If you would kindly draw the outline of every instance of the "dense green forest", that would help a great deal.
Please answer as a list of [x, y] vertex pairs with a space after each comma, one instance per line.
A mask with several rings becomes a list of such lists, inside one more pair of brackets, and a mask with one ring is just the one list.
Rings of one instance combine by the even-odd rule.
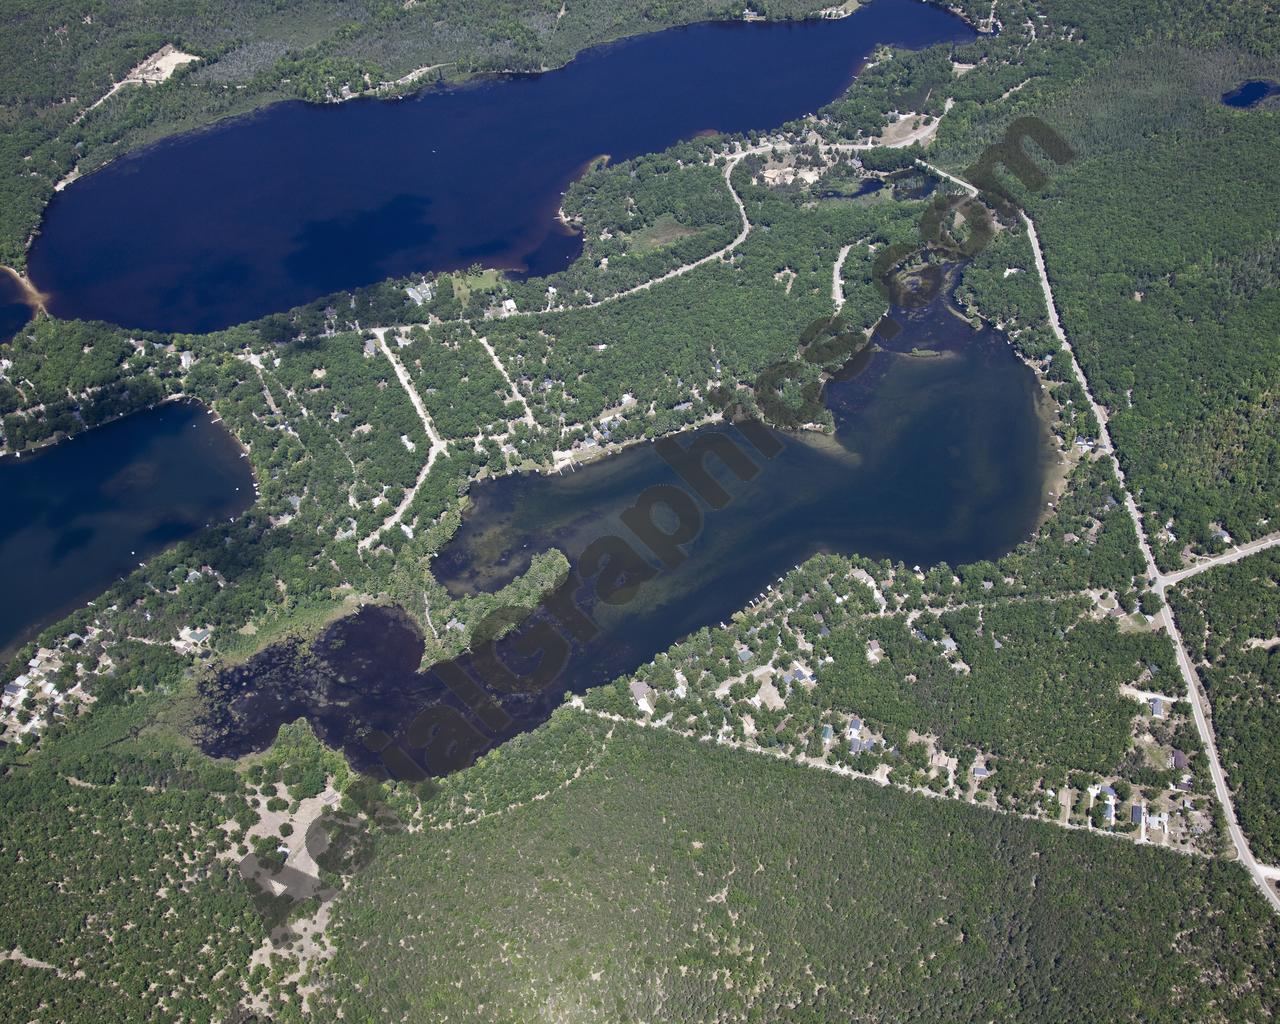
[[322, 1012], [362, 1020], [440, 1019], [710, 1020], [1093, 1021], [1264, 1021], [1277, 1005], [1276, 928], [1237, 867], [1089, 838], [956, 804], [913, 797], [650, 730], [601, 722], [562, 710], [549, 725], [443, 783], [420, 832], [382, 837], [374, 860], [337, 905], [337, 954], [326, 968]]
[[41, 316], [3, 350], [9, 364], [0, 380], [0, 430], [9, 449], [18, 451], [63, 435], [68, 435], [146, 407], [181, 389], [180, 357], [167, 337], [148, 335], [129, 337], [125, 332], [105, 324], [54, 321]]
[[1270, 5], [1100, 5], [1065, 2], [1034, 5], [1041, 23], [1021, 71], [1024, 86], [998, 103], [959, 103], [942, 119], [935, 156], [960, 171], [1017, 116], [1036, 115], [1071, 143], [1076, 157], [1061, 168], [1045, 162], [1049, 183], [1038, 195], [1016, 191], [1038, 223], [1062, 320], [1098, 398], [1110, 410], [1110, 429], [1162, 566], [1175, 566], [1185, 544], [1204, 551], [1219, 547], [1218, 528], [1237, 541], [1261, 535], [1280, 498], [1274, 406], [1279, 328], [1275, 298], [1277, 153], [1277, 109], [1230, 110], [1220, 96], [1248, 78], [1276, 77], [1280, 62], [1280, 30]]
[[[164, 713], [165, 700], [153, 695], [128, 703], [104, 698], [91, 715], [57, 728], [35, 763], [9, 767], [0, 783], [0, 891], [5, 909], [0, 925], [0, 946], [39, 963], [0, 962], [0, 1019], [13, 1022], [225, 1020], [237, 1003], [250, 952], [265, 938], [265, 929], [233, 864], [216, 859], [229, 842], [221, 823], [247, 814], [241, 777], [228, 765], [216, 764], [171, 739], [146, 732], [150, 720]], [[174, 682], [172, 672], [145, 680], [150, 687]]]
[[[1247, 77], [1276, 77], [1280, 16], [1261, 0], [1100, 5], [1089, 0], [1001, 0], [1001, 31], [955, 50], [881, 53], [844, 97], [730, 174], [754, 230], [730, 257], [614, 303], [577, 309], [720, 249], [741, 227], [724, 174], [731, 147], [763, 139], [700, 138], [617, 166], [597, 164], [565, 196], [564, 213], [584, 232], [584, 257], [554, 278], [519, 282], [479, 270], [385, 282], [203, 337], [167, 336], [39, 317], [0, 353], [0, 429], [7, 449], [24, 450], [177, 394], [206, 402], [246, 446], [262, 495], [250, 513], [173, 547], [23, 649], [0, 673], [9, 682], [41, 645], [63, 653], [59, 685], [79, 680], [87, 701], [0, 752], [0, 947], [35, 962], [0, 960], [1, 1020], [229, 1020], [247, 992], [269, 993], [271, 1020], [299, 1019], [299, 984], [324, 978], [311, 1016], [349, 1019], [562, 1019], [1264, 1021], [1280, 1008], [1275, 924], [1236, 866], [1058, 829], [959, 801], [1111, 831], [1087, 790], [1113, 786], [1124, 832], [1135, 804], [1171, 815], [1182, 847], [1218, 854], [1222, 824], [1188, 706], [1176, 702], [1159, 721], [1119, 687], [1177, 690], [1172, 647], [1144, 616], [1157, 610], [1115, 474], [1092, 448], [1099, 429], [1051, 333], [1023, 228], [1006, 217], [985, 249], [951, 277], [962, 310], [1000, 325], [1046, 386], [1046, 417], [1064, 460], [1062, 492], [1034, 536], [999, 561], [921, 570], [860, 559], [813, 558], [723, 630], [705, 629], [434, 790], [380, 792], [413, 831], [377, 830], [376, 857], [336, 900], [335, 959], [292, 978], [289, 957], [250, 966], [270, 928], [301, 907], [261, 900], [234, 869], [248, 851], [277, 866], [284, 829], [249, 837], [261, 811], [294, 811], [333, 777], [358, 812], [345, 765], [298, 728], [250, 764], [212, 763], [188, 743], [216, 670], [285, 635], [304, 647], [319, 625], [370, 597], [398, 601], [422, 624], [428, 662], [459, 653], [475, 624], [498, 605], [531, 605], [564, 567], [554, 551], [501, 592], [453, 600], [430, 574], [430, 561], [465, 514], [469, 484], [487, 474], [542, 467], [587, 441], [653, 438], [714, 414], [725, 390], [748, 412], [760, 371], [795, 356], [807, 325], [830, 314], [836, 254], [853, 245], [838, 276], [850, 329], [872, 328], [887, 302], [874, 277], [875, 252], [920, 242], [919, 149], [830, 158], [813, 143], [878, 133], [892, 110], [940, 118], [928, 159], [962, 173], [1016, 116], [1038, 115], [1074, 150], [1038, 190], [1009, 186], [1036, 221], [1064, 324], [1100, 400], [1161, 564], [1266, 532], [1277, 505], [1277, 107], [1228, 111], [1218, 96]], [[328, 100], [439, 62], [439, 77], [557, 65], [587, 44], [733, 10], [713, 3], [330, 2], [137, 3], [0, 1], [0, 261], [17, 264], [56, 179], [151, 139], [284, 97]], [[1280, 860], [1274, 733], [1278, 559], [1267, 554], [1196, 578], [1170, 595], [1207, 692], [1240, 819], [1261, 859]], [[130, 88], [76, 121], [129, 67], [168, 42], [202, 57], [163, 86]], [[394, 327], [386, 339], [443, 440], [443, 451], [419, 481], [431, 439], [371, 327]], [[169, 642], [190, 623], [212, 626], [211, 651], [175, 652]], [[833, 775], [847, 769], [955, 799], [933, 800]], [[786, 707], [771, 707], [742, 673], [768, 666]], [[880, 745], [855, 755], [842, 732], [855, 715]], [[667, 731], [599, 721], [592, 712], [667, 721]], [[809, 13], [807, 3], [753, 4], [774, 18]], [[814, 668], [811, 690], [782, 679], [790, 663]], [[651, 686], [652, 715], [638, 715], [629, 683]], [[822, 762], [827, 771], [779, 763], [760, 752]], [[869, 173], [890, 186], [854, 199]]]
[[1213, 710], [1214, 729], [1238, 816], [1256, 855], [1265, 862], [1280, 860], [1280, 640], [1280, 554], [1270, 550], [1234, 564], [1218, 567], [1183, 583], [1170, 593], [1170, 600]]

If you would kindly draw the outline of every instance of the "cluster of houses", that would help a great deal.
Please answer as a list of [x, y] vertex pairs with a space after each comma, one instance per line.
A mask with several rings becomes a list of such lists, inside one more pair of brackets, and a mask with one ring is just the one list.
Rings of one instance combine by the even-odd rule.
[[27, 669], [4, 687], [3, 695], [0, 699], [0, 736], [5, 740], [18, 739], [43, 728], [49, 716], [62, 717], [62, 707], [68, 698], [85, 698], [79, 682], [64, 693], [54, 685], [53, 679], [62, 667], [61, 655], [56, 651], [41, 647], [28, 662]]
[[855, 716], [850, 719], [847, 729], [847, 734], [849, 741], [849, 750], [851, 754], [874, 751], [878, 747], [884, 747], [884, 741], [882, 737], [862, 734], [869, 732], [860, 718]]
[[[1153, 810], [1150, 805], [1141, 803], [1135, 799], [1130, 808], [1129, 820], [1132, 825], [1152, 830], [1169, 831], [1169, 812], [1162, 810]], [[1103, 783], [1089, 787], [1087, 791], [1091, 799], [1091, 805], [1101, 802], [1103, 806], [1103, 824], [1108, 828], [1115, 828], [1117, 821], [1117, 806], [1119, 802], [1115, 788], [1108, 784]]]

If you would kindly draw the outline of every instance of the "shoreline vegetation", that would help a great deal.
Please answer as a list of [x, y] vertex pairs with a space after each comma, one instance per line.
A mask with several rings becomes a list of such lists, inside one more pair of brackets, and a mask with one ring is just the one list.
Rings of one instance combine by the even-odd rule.
[[[149, 130], [122, 145], [118, 139], [108, 144], [110, 152], [85, 154], [83, 142], [73, 145], [78, 154], [72, 163], [58, 169], [50, 180], [50, 189], [29, 220], [21, 250], [7, 253], [15, 267], [25, 267], [26, 256], [40, 231], [44, 207], [59, 192], [110, 163], [164, 139], [252, 115], [274, 104], [297, 99], [326, 106], [358, 99], [399, 100], [412, 98], [435, 88], [464, 86], [473, 81], [517, 75], [551, 73], [570, 65], [581, 53], [645, 35], [702, 24], [747, 21], [785, 21], [827, 20], [852, 16], [866, 4], [855, 2], [841, 6], [839, 15], [831, 15], [832, 8], [816, 9], [800, 4], [780, 17], [734, 15], [674, 17], [658, 24], [646, 24], [640, 32], [622, 30], [601, 38], [589, 38], [561, 61], [532, 68], [516, 66], [467, 68], [462, 57], [416, 67], [395, 79], [373, 83], [367, 73], [355, 78], [355, 89], [349, 82], [320, 96], [300, 96], [272, 90], [238, 98], [232, 107], [196, 121], [184, 120], [157, 134]], [[81, 108], [64, 130], [76, 129], [91, 112], [102, 109], [112, 97], [119, 95], [128, 85], [164, 86], [167, 82], [180, 87], [184, 77], [203, 65], [204, 70], [216, 67], [221, 56], [215, 53], [186, 52], [171, 41], [130, 68], [90, 105]], [[981, 34], [990, 33], [995, 26], [960, 3], [943, 0], [915, 0], [920, 3], [949, 12]], [[422, 81], [431, 72], [438, 73], [435, 82]], [[0, 258], [7, 254], [0, 237]], [[454, 69], [446, 78], [443, 69]]]
[[[27, 970], [12, 988], [26, 1019], [173, 1017], [178, 998], [213, 1022], [249, 1005], [282, 1021], [441, 1006], [482, 984], [485, 1013], [545, 996], [549, 1012], [607, 1021], [632, 1012], [665, 981], [652, 1015], [696, 997], [726, 1020], [803, 1009], [849, 1016], [840, 993], [870, 991], [883, 1007], [941, 1005], [1033, 1024], [1063, 1011], [1085, 1019], [1270, 1021], [1280, 1004], [1274, 916], [1244, 876], [1217, 782], [1196, 686], [1185, 687], [1171, 611], [1215, 703], [1213, 721], [1232, 788], [1261, 779], [1272, 747], [1254, 732], [1252, 681], [1273, 678], [1275, 542], [1254, 519], [1275, 489], [1240, 452], [1272, 453], [1244, 428], [1265, 418], [1273, 375], [1236, 355], [1251, 346], [1275, 364], [1266, 336], [1275, 253], [1224, 210], [1267, 222], [1252, 184], [1187, 159], [1186, 138], [1217, 141], [1232, 160], [1261, 155], [1258, 190], [1274, 189], [1269, 114], [1215, 116], [1223, 76], [1259, 73], [1257, 59], [1141, 43], [1132, 21], [1236, 50], [1280, 46], [1240, 4], [1207, 27], [1202, 14], [1001, 1], [1005, 28], [986, 54], [897, 56], [883, 67], [885, 110], [916, 110], [942, 120], [928, 159], [955, 174], [1014, 117], [1051, 108], [1082, 159], [1054, 176], [1053, 198], [1018, 195], [1027, 225], [1012, 224], [960, 275], [957, 306], [1001, 330], [1043, 385], [1036, 411], [1056, 439], [1035, 537], [998, 562], [930, 569], [817, 555], [719, 627], [701, 631], [439, 785], [372, 787], [409, 829], [374, 836], [375, 859], [324, 876], [344, 891], [315, 933], [299, 905], [265, 907], [231, 865], [252, 853], [274, 872], [299, 867], [297, 835], [263, 833], [321, 796], [368, 808], [366, 785], [302, 726], [285, 726], [270, 749], [235, 762], [210, 760], [190, 744], [200, 675], [286, 638], [305, 645], [367, 598], [403, 609], [423, 634], [423, 663], [455, 655], [490, 609], [534, 604], [555, 582], [551, 556], [495, 595], [455, 602], [431, 576], [432, 559], [458, 525], [471, 480], [547, 463], [606, 424], [619, 446], [683, 430], [706, 413], [704, 378], [752, 381], [840, 285], [850, 313], [874, 319], [884, 306], [864, 282], [875, 246], [915, 241], [915, 220], [882, 193], [873, 231], [803, 180], [761, 182], [769, 156], [734, 176], [749, 209], [768, 225], [726, 259], [611, 308], [489, 317], [505, 300], [538, 309], [540, 284], [436, 274], [174, 344], [194, 357], [184, 366], [153, 337], [109, 372], [167, 382], [216, 409], [248, 453], [264, 496], [240, 522], [165, 552], [85, 609], [45, 631], [4, 674], [33, 670], [80, 681], [96, 700], [0, 752], [8, 782], [1, 847], [24, 851], [10, 876], [9, 947], [60, 972]], [[57, 324], [35, 354], [27, 338], [9, 348], [29, 406], [83, 392], [76, 360], [106, 346], [107, 326]], [[615, 271], [630, 257], [628, 230], [601, 244], [614, 197], [574, 189], [562, 212], [585, 223], [584, 268], [607, 251]], [[355, 550], [401, 501], [428, 449], [407, 392], [417, 393], [446, 446], [394, 530]], [[1274, 786], [1235, 794], [1258, 855], [1280, 850]], [[423, 330], [392, 346], [411, 382], [399, 388], [370, 331], [399, 331], [411, 287]], [[628, 330], [631, 322], [681, 338], [738, 332], [705, 363]], [[834, 103], [833, 131], [882, 115], [879, 77]], [[1009, 911], [992, 932], [983, 894], [953, 892], [937, 915], [937, 878], [986, 878]], [[850, 920], [886, 926], [872, 963], [843, 963]], [[385, 908], [404, 900], [405, 880], [437, 910], [428, 930], [408, 919], [387, 931]], [[289, 916], [305, 922], [268, 970], [257, 951]], [[1234, 387], [1169, 375], [1167, 363], [1232, 369]], [[1187, 219], [1186, 192], [1228, 227], [1211, 237]], [[1123, 252], [1093, 250], [1098, 217], [1123, 233]], [[1191, 311], [1211, 342], [1211, 363], [1177, 325]], [[1184, 487], [1207, 464], [1229, 475], [1216, 492]], [[1142, 197], [1166, 179], [1179, 185], [1172, 213]], [[848, 903], [849, 866], [884, 892]], [[663, 976], [644, 957], [657, 943], [686, 969]], [[699, 317], [726, 293], [744, 310], [740, 320]], [[1209, 451], [1182, 436], [1191, 423], [1217, 425]], [[213, 627], [203, 646], [169, 647], [193, 625]], [[707, 154], [680, 145], [663, 158], [696, 169]], [[617, 907], [671, 909], [647, 928]], [[1059, 308], [1069, 348], [1054, 342], [1045, 297]], [[1140, 541], [1147, 530], [1161, 568], [1153, 587]], [[129, 866], [85, 855], [107, 837]], [[602, 173], [639, 178], [655, 168], [640, 160]], [[976, 89], [940, 117], [946, 90]], [[536, 910], [511, 911], [510, 879]], [[1116, 326], [1153, 344], [1111, 345]], [[1107, 426], [1126, 487], [1099, 441]], [[589, 290], [606, 278], [589, 272], [565, 285]], [[904, 890], [907, 918], [882, 912]], [[157, 897], [137, 907], [131, 876]], [[1186, 249], [1147, 264], [1183, 235]]]
[[[639, 436], [601, 446], [588, 452], [566, 453], [566, 458], [562, 461], [557, 458], [549, 462], [541, 462], [507, 469], [506, 471], [525, 471], [541, 473], [562, 472], [564, 468], [596, 461], [638, 443], [653, 439], [646, 436]], [[237, 642], [238, 655], [247, 656], [262, 650], [269, 645], [271, 632], [254, 635], [254, 640], [246, 646]], [[682, 432], [721, 421], [722, 417], [717, 413], [709, 413], [705, 417], [677, 427], [671, 433], [661, 433], [655, 436], [675, 436]], [[826, 424], [806, 424], [796, 428], [781, 428], [802, 438], [810, 432], [820, 435], [830, 435], [831, 427]], [[586, 162], [583, 170], [604, 170], [608, 164], [608, 154], [601, 154]], [[434, 634], [435, 628], [411, 607], [406, 609], [426, 635], [428, 627]], [[565, 224], [581, 230], [581, 217], [568, 218], [562, 206], [558, 211], [558, 217]], [[311, 638], [318, 634], [324, 623], [317, 624], [309, 621], [303, 627], [304, 632]], [[249, 451], [246, 439], [241, 436], [234, 423], [227, 423], [243, 451]], [[167, 401], [197, 397], [193, 393], [182, 391], [168, 396], [162, 400]], [[1034, 369], [1038, 376], [1043, 376], [1043, 368], [1018, 351], [1020, 358]], [[348, 606], [348, 598], [335, 599], [338, 609]], [[909, 137], [898, 141], [900, 145], [906, 145], [916, 140]], [[290, 635], [297, 636], [286, 623], [285, 629]], [[924, 356], [939, 354], [924, 351], [918, 354]], [[953, 315], [961, 316], [959, 312], [951, 308]], [[937, 126], [936, 120], [930, 127], [935, 131]], [[745, 221], [748, 231], [751, 226], [750, 221]], [[485, 474], [484, 470], [476, 478], [482, 478]], [[1046, 491], [1050, 487], [1046, 477]], [[442, 541], [448, 535], [440, 535]], [[130, 415], [126, 412], [120, 415]], [[309, 615], [303, 619], [310, 619]]]

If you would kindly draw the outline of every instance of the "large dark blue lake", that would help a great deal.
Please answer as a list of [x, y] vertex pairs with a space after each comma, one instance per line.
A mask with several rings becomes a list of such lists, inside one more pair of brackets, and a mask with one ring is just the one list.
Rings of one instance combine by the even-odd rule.
[[[850, 362], [848, 379], [829, 383], [824, 397], [837, 425], [834, 436], [712, 426], [677, 436], [681, 448], [721, 435], [755, 470], [746, 480], [713, 455], [705, 463], [728, 499], [719, 507], [694, 499], [696, 527], [671, 564], [658, 559], [624, 515], [657, 488], [693, 490], [650, 442], [638, 445], [572, 473], [512, 475], [475, 483], [461, 527], [432, 563], [432, 573], [456, 595], [495, 590], [528, 567], [533, 554], [555, 547], [565, 553], [574, 572], [560, 589], [499, 644], [500, 660], [519, 674], [515, 686], [476, 653], [420, 671], [425, 644], [416, 624], [397, 608], [371, 607], [333, 624], [309, 647], [292, 642], [274, 646], [205, 685], [209, 711], [201, 741], [211, 753], [237, 756], [269, 745], [282, 723], [306, 716], [321, 737], [365, 771], [440, 775], [465, 765], [484, 751], [545, 720], [567, 691], [578, 692], [631, 671], [691, 632], [727, 619], [779, 576], [817, 552], [857, 553], [927, 566], [944, 560], [954, 565], [1000, 556], [1031, 535], [1044, 502], [1045, 471], [1054, 454], [1038, 411], [1041, 387], [998, 330], [970, 328], [940, 296], [924, 310], [896, 312], [906, 329]], [[644, 559], [624, 574], [632, 592], [622, 601], [599, 585], [619, 567], [591, 553], [606, 539], [623, 540]], [[660, 507], [651, 518], [665, 531], [679, 535], [677, 521], [664, 522]]]
[[20, 456], [0, 456], [0, 602], [0, 657], [8, 653], [37, 629], [91, 599], [137, 567], [138, 563], [219, 518], [241, 513], [254, 499], [254, 479], [232, 435], [196, 403], [174, 402], [120, 419], [48, 448]]
[[194, 332], [216, 329], [395, 275], [481, 265], [545, 273], [564, 268], [575, 252], [554, 229], [561, 194], [589, 160], [603, 153], [619, 160], [662, 149], [707, 129], [733, 132], [774, 127], [824, 106], [847, 87], [864, 59], [878, 44], [917, 47], [974, 39], [974, 30], [952, 14], [912, 0], [875, 0], [846, 19], [785, 23], [709, 23], [640, 37], [585, 52], [561, 70], [427, 92], [403, 101], [364, 100], [329, 106], [289, 103], [147, 148], [76, 182], [53, 199], [29, 257], [30, 273], [55, 315], [106, 320], [140, 328]]

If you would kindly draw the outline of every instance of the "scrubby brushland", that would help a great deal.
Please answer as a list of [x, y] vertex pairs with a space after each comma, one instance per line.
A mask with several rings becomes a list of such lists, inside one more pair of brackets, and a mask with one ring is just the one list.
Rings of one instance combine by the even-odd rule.
[[913, 797], [630, 725], [584, 721], [580, 713], [561, 711], [550, 725], [449, 780], [425, 807], [420, 830], [379, 838], [376, 857], [337, 904], [336, 955], [325, 969], [322, 1012], [373, 1021], [436, 1016], [467, 1021], [570, 1017], [583, 1020], [831, 1020], [867, 1017], [917, 1021], [997, 1018], [1009, 1021], [1263, 1021], [1276, 998], [1276, 929], [1235, 867], [1078, 836], [959, 804]]

